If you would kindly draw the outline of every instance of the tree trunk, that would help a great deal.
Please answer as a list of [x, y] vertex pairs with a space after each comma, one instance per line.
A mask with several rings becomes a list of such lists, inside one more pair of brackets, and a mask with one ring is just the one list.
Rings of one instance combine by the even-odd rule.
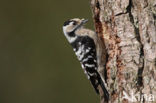
[[107, 85], [107, 89], [109, 93], [109, 100], [105, 102], [108, 98], [104, 98], [103, 93], [101, 93], [101, 103], [127, 103], [136, 102], [138, 103], [156, 102], [156, 0], [91, 0], [91, 5], [93, 13], [93, 17], [96, 31], [99, 37], [105, 45], [107, 54], [106, 69], [107, 72], [105, 78]]

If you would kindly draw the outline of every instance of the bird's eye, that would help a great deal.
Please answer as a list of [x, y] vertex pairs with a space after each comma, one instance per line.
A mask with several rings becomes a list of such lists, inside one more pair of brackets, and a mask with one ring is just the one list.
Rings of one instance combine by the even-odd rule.
[[78, 22], [73, 22], [73, 25], [76, 25], [77, 23]]

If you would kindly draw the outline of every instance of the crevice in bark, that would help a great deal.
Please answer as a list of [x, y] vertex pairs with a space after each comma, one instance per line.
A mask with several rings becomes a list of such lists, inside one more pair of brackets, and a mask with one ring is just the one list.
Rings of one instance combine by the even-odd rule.
[[[126, 9], [128, 14], [129, 14], [130, 20], [133, 25], [134, 25], [134, 19], [132, 14], [131, 11], [131, 10], [133, 6], [132, 0], [129, 0], [129, 4]], [[138, 28], [137, 28], [134, 26], [135, 30], [136, 31], [138, 31], [135, 33], [139, 33], [139, 32]]]
[[153, 17], [156, 21], [156, 14], [153, 13]]
[[[106, 69], [104, 71], [104, 77], [106, 84], [107, 82], [108, 77], [107, 73], [107, 69]], [[106, 54], [106, 62], [107, 64], [109, 56], [107, 52]], [[105, 66], [105, 68], [106, 68], [106, 64]]]
[[[95, 29], [97, 34], [98, 34], [98, 37], [99, 35], [101, 40], [102, 38], [101, 39], [102, 33], [103, 30], [102, 25], [100, 21], [100, 6], [98, 1], [96, 1], [96, 8], [95, 8], [94, 9], [95, 15], [94, 16]], [[102, 41], [103, 41], [104, 40], [102, 40]], [[96, 9], [96, 11], [95, 10]]]
[[143, 86], [143, 77], [142, 79], [143, 68], [139, 68], [138, 71], [138, 81], [137, 82], [138, 86]]
[[155, 60], [155, 64], [154, 64], [156, 67], [156, 58]]
[[[132, 0], [129, 0], [129, 4], [127, 8], [127, 13], [128, 13], [130, 18], [130, 22], [133, 24], [135, 32], [136, 38], [140, 44], [140, 58], [142, 58], [144, 54], [143, 48], [143, 44], [142, 46], [140, 35], [140, 34], [138, 26], [137, 28], [134, 22], [134, 18], [131, 12], [133, 5], [133, 4]], [[144, 62], [143, 60], [143, 64], [138, 70], [138, 77], [137, 84], [139, 87], [143, 86], [143, 82], [142, 75], [144, 67]]]
[[[139, 87], [143, 86], [143, 76], [142, 76], [144, 68], [144, 60], [142, 66], [142, 68], [141, 66], [138, 70], [138, 78], [137, 83]], [[142, 58], [144, 54], [143, 49], [143, 45], [141, 45], [140, 56]]]
[[[93, 17], [94, 19], [95, 29], [98, 36], [103, 43], [105, 43], [103, 36], [103, 28], [102, 24], [100, 20], [100, 10], [101, 10], [99, 1], [97, 0], [95, 0], [95, 3], [93, 8], [92, 6], [94, 16]], [[109, 100], [109, 95], [107, 90], [107, 93], [103, 93], [102, 89], [100, 90], [99, 88], [100, 94], [101, 103], [105, 103], [103, 102], [107, 103]], [[105, 66], [104, 69], [105, 67], [104, 72], [104, 78], [106, 82], [107, 80], [107, 74], [106, 65], [103, 66]], [[108, 54], [107, 56], [106, 54], [106, 60], [107, 58]], [[106, 48], [102, 48], [105, 49], [106, 51]], [[106, 61], [107, 63], [107, 60]]]
[[[133, 17], [131, 13], [131, 8], [133, 7], [132, 0], [129, 0], [129, 4], [126, 9], [126, 12], [122, 12], [118, 14], [114, 15], [117, 16], [118, 16], [129, 13], [129, 16], [130, 14], [133, 19]], [[134, 20], [130, 18], [131, 22], [133, 22], [134, 24]]]

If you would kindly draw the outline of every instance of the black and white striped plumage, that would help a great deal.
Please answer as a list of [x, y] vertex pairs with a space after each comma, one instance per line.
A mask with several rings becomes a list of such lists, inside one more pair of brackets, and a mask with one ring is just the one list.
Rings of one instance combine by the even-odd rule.
[[99, 50], [100, 46], [98, 42], [97, 35], [92, 30], [86, 29], [82, 26], [88, 21], [84, 19], [80, 19], [76, 18], [74, 19], [72, 19], [65, 22], [63, 26], [63, 31], [67, 39], [72, 46], [75, 53], [79, 60], [84, 71], [94, 88], [96, 92], [97, 93], [99, 94], [98, 86], [102, 86], [101, 87], [106, 94], [107, 91], [104, 85], [104, 80], [105, 79], [101, 78], [99, 71], [98, 73], [98, 69], [101, 67], [103, 68], [104, 65], [100, 66], [101, 51], [100, 48]]

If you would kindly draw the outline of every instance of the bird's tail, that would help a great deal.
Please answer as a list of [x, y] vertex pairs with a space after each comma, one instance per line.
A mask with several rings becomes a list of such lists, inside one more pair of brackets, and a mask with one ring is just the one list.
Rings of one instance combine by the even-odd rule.
[[109, 99], [109, 94], [104, 84], [104, 83], [100, 77], [99, 83], [103, 91], [103, 94], [106, 101], [110, 100]]
[[102, 90], [104, 95], [104, 97], [107, 101], [109, 99], [109, 95], [108, 91], [107, 91], [104, 83], [101, 77], [100, 76], [98, 72], [95, 78], [95, 74], [94, 76], [90, 76], [90, 80], [97, 94], [99, 94], [99, 85]]

